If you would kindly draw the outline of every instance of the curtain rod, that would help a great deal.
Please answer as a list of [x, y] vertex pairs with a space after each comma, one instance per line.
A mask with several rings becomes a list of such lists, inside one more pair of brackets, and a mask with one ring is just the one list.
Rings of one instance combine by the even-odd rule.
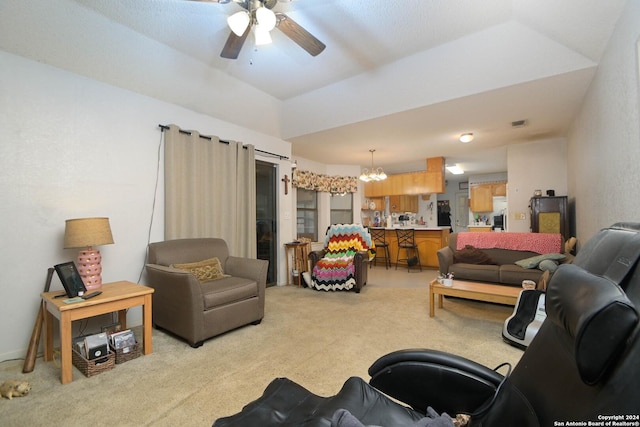
[[[279, 158], [281, 160], [289, 160], [289, 157], [277, 154], [262, 150], [258, 149], [253, 149], [257, 152], [271, 156]], [[159, 124], [161, 131], [168, 130], [170, 126]], [[185, 134], [189, 135], [193, 134], [189, 131], [186, 131], [179, 128], [179, 132]], [[205, 139], [211, 141], [212, 139], [210, 136], [199, 135], [200, 138]], [[229, 141], [219, 140], [220, 143], [229, 144]], [[243, 146], [243, 148], [247, 148]]]

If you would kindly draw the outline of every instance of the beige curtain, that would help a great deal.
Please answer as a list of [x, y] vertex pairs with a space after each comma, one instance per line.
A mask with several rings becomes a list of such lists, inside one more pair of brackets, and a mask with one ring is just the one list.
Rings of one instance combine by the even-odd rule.
[[164, 131], [165, 155], [165, 239], [204, 237], [221, 237], [227, 242], [231, 254], [237, 256], [256, 257], [256, 226], [255, 151], [252, 145], [244, 146], [237, 141], [220, 142], [218, 137], [212, 136], [204, 138], [196, 131], [182, 131], [174, 124]]

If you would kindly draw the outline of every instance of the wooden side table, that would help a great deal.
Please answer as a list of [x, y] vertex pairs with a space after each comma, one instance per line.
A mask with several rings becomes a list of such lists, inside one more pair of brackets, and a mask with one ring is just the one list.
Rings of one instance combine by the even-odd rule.
[[[308, 255], [310, 243], [306, 242], [291, 242], [285, 244], [285, 251], [287, 275], [287, 285], [293, 284], [292, 276], [295, 276], [294, 272], [297, 272], [297, 285], [301, 287], [302, 273], [308, 271]], [[289, 265], [290, 255], [292, 260], [292, 270]]]
[[126, 328], [126, 309], [141, 305], [143, 309], [143, 354], [150, 354], [152, 350], [152, 298], [153, 288], [126, 281], [121, 281], [101, 285], [102, 294], [82, 302], [67, 304], [62, 301], [66, 298], [55, 298], [61, 291], [41, 293], [45, 316], [45, 322], [44, 361], [53, 361], [53, 317], [58, 318], [60, 330], [61, 382], [65, 384], [71, 382], [73, 378], [72, 365], [72, 321], [117, 311], [119, 321], [123, 329]]

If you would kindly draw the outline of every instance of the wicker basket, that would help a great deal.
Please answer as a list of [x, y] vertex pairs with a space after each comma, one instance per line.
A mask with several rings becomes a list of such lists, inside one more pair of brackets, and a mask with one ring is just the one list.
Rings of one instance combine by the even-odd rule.
[[115, 354], [115, 364], [120, 364], [136, 358], [140, 356], [141, 352], [139, 343], [137, 342], [133, 345], [119, 349], [114, 349], [112, 346], [111, 349]]
[[90, 377], [112, 369], [115, 367], [115, 355], [112, 351], [108, 351], [107, 360], [103, 362], [104, 358], [100, 358], [89, 360], [84, 357], [74, 349], [72, 351], [72, 359], [73, 365], [81, 371], [85, 376]]

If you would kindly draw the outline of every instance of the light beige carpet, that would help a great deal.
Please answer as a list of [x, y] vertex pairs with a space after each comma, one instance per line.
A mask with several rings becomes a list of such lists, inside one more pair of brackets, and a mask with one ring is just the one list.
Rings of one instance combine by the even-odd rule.
[[208, 341], [199, 349], [193, 349], [185, 343], [160, 331], [153, 330], [153, 353], [117, 366], [112, 370], [87, 379], [74, 367], [72, 384], [60, 385], [59, 368], [38, 358], [34, 372], [22, 375], [22, 360], [0, 363], [0, 380], [23, 379], [31, 382], [33, 389], [29, 396], [0, 401], [0, 423], [4, 426], [75, 426], [102, 425], [107, 426], [174, 425], [209, 426], [217, 418], [238, 412], [248, 402], [260, 396], [267, 384], [275, 377], [288, 377], [319, 395], [334, 395], [349, 376], [360, 376], [368, 380], [367, 369], [380, 356], [395, 350], [407, 348], [431, 348], [454, 352], [491, 367], [506, 361], [515, 365], [523, 352], [501, 341], [502, 322], [512, 313], [512, 307], [469, 301], [446, 299], [444, 309], [437, 310], [435, 319], [428, 316], [427, 283], [433, 272], [403, 274], [415, 287], [387, 287], [384, 283], [392, 273], [378, 267], [361, 293], [345, 292], [328, 293], [290, 286], [267, 288], [266, 315], [261, 325], [244, 327]]

